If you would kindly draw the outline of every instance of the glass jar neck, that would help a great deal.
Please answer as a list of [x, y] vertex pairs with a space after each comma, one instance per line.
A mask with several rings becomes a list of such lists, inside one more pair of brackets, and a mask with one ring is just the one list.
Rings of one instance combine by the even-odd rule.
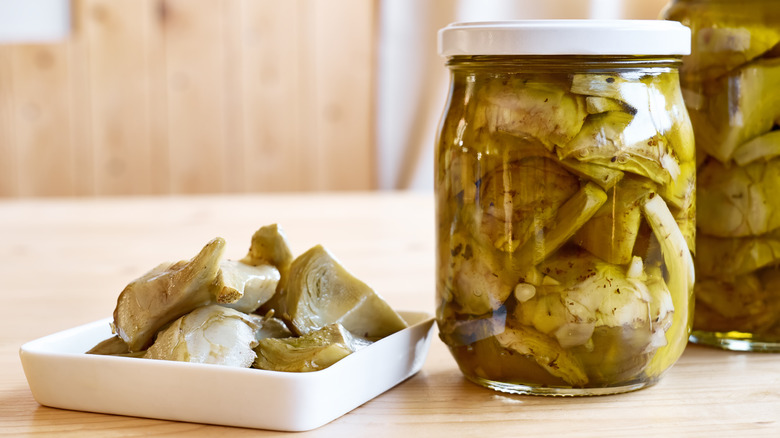
[[478, 55], [476, 56], [457, 56], [449, 58], [446, 63], [450, 70], [507, 70], [528, 69], [559, 70], [563, 71], [580, 69], [595, 70], [601, 69], [608, 70], [621, 69], [666, 68], [678, 69], [682, 61], [682, 56], [663, 56], [639, 55], [635, 56], [617, 55], [561, 55], [539, 56], [498, 56]]

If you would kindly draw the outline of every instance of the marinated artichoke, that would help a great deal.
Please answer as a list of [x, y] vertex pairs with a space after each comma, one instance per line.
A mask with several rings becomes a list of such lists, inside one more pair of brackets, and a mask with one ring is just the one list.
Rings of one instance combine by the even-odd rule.
[[166, 328], [160, 331], [155, 341], [145, 353], [144, 358], [243, 367], [250, 367], [256, 356], [252, 348], [257, 345], [256, 332], [259, 327], [248, 315], [219, 305], [209, 305], [196, 309], [175, 321]]
[[452, 59], [453, 87], [440, 132], [436, 171], [438, 235], [437, 321], [441, 335], [466, 377], [503, 391], [510, 385], [551, 388], [598, 388], [627, 387], [657, 377], [679, 357], [688, 338], [693, 284], [692, 246], [695, 242], [696, 168], [692, 131], [674, 70], [645, 67], [613, 73], [552, 69], [543, 76], [526, 72], [521, 61], [514, 70], [509, 59], [499, 72], [481, 70], [465, 59], [462, 66]]
[[694, 126], [699, 166], [697, 211], [696, 307], [694, 322], [694, 340], [727, 348], [730, 340], [737, 340], [744, 347], [754, 342], [758, 349], [780, 349], [780, 310], [774, 303], [780, 301], [780, 290], [769, 280], [780, 265], [778, 239], [780, 228], [780, 206], [777, 195], [780, 185], [780, 93], [780, 10], [774, 2], [747, 0], [743, 2], [674, 2], [664, 13], [665, 18], [680, 21], [691, 27], [693, 34], [691, 56], [684, 58], [681, 73], [684, 98]]
[[[294, 260], [283, 232], [275, 224], [263, 227], [254, 233], [248, 255], [240, 261], [222, 260], [225, 242], [222, 238], [213, 239], [192, 260], [162, 264], [127, 285], [118, 298], [111, 326], [116, 335], [91, 348], [87, 353], [247, 367], [253, 366], [276, 371], [313, 371], [325, 368], [358, 349], [406, 327], [406, 323], [380, 296], [341, 266], [329, 252], [319, 245]], [[276, 317], [276, 307], [284, 310]]]
[[407, 326], [404, 320], [378, 295], [367, 285], [352, 275], [322, 246], [317, 245], [295, 259], [291, 265], [287, 276], [283, 278], [279, 288], [282, 316], [289, 320], [294, 331], [299, 335], [304, 335], [330, 324], [339, 323], [351, 332], [363, 337], [371, 339], [381, 338], [401, 330]]
[[255, 349], [257, 356], [253, 366], [256, 368], [275, 371], [298, 372], [308, 372], [322, 370], [363, 347], [370, 345], [370, 341], [355, 337], [340, 324], [331, 324], [299, 337], [277, 338], [270, 338], [261, 340]]

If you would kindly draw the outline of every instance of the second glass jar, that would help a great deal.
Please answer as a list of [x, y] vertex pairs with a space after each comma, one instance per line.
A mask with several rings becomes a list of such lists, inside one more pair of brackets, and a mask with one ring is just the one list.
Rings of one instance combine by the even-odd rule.
[[466, 378], [481, 385], [506, 392], [549, 395], [591, 395], [624, 392], [653, 384], [682, 355], [691, 327], [693, 276], [691, 253], [695, 238], [695, 161], [693, 135], [679, 86], [679, 55], [486, 55], [459, 53], [448, 57], [452, 85], [440, 128], [436, 153], [437, 263], [437, 321], [440, 333]]

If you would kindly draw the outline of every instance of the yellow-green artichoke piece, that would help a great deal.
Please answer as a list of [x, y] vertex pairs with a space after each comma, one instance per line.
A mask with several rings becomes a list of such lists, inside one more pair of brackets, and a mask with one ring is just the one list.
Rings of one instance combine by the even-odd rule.
[[590, 181], [598, 185], [606, 191], [615, 186], [624, 176], [624, 172], [604, 166], [598, 164], [581, 161], [574, 159], [564, 159], [559, 161], [559, 165], [570, 172], [579, 177]]
[[697, 225], [700, 232], [717, 237], [744, 237], [761, 235], [780, 228], [780, 199], [776, 190], [780, 185], [780, 157], [767, 162], [757, 161], [741, 167], [735, 166], [727, 167], [716, 160], [710, 160], [699, 169], [697, 197]]
[[447, 272], [444, 286], [442, 291], [445, 302], [453, 302], [460, 314], [477, 315], [482, 315], [500, 307], [512, 292], [516, 280], [510, 275], [502, 262], [506, 256], [502, 253], [496, 254], [491, 247], [475, 239], [472, 239], [460, 232], [452, 235], [449, 244], [449, 255], [450, 265], [444, 268]]
[[511, 327], [494, 337], [503, 348], [531, 358], [539, 365], [552, 375], [560, 378], [573, 386], [585, 386], [589, 380], [578, 357], [562, 347], [553, 339], [529, 327]]
[[282, 275], [286, 272], [293, 260], [293, 256], [288, 244], [286, 235], [282, 229], [276, 224], [264, 226], [257, 230], [252, 237], [250, 247], [246, 256], [240, 262], [253, 266], [268, 265], [276, 267]]
[[531, 239], [519, 250], [518, 257], [513, 261], [518, 267], [531, 266], [536, 266], [563, 245], [604, 205], [607, 199], [607, 194], [594, 183], [588, 182], [557, 210], [554, 218], [545, 225], [543, 229], [537, 231], [537, 238]]
[[593, 96], [586, 96], [586, 109], [589, 114], [597, 114], [612, 111], [622, 111], [634, 115], [636, 114], [637, 110], [624, 102], [620, 101], [620, 100], [607, 97]]
[[220, 264], [220, 270], [216, 283], [222, 287], [217, 296], [218, 303], [245, 313], [252, 313], [262, 305], [271, 299], [275, 292], [280, 276], [278, 269], [270, 264], [265, 265], [251, 266], [241, 262], [230, 260], [222, 260]]
[[648, 111], [641, 111], [635, 116], [621, 111], [612, 111], [589, 116], [579, 133], [568, 143], [558, 147], [556, 151], [561, 159], [572, 158], [581, 161], [588, 162], [646, 177], [660, 184], [666, 184], [680, 175], [679, 163], [664, 137], [658, 134], [652, 121], [642, 121]]
[[[768, 52], [780, 42], [780, 29], [772, 25], [773, 19], [758, 20], [748, 24], [741, 13], [735, 14], [734, 4], [727, 2], [674, 2], [669, 5], [663, 14], [666, 19], [679, 21], [691, 28], [693, 35], [691, 55], [686, 57], [681, 70], [696, 80], [703, 80], [722, 76], [726, 73]], [[771, 2], [751, 2], [749, 6], [751, 16], [762, 17], [776, 14], [777, 6]]]
[[292, 337], [293, 333], [289, 329], [286, 324], [282, 319], [274, 317], [274, 311], [270, 311], [264, 316], [253, 314], [248, 315], [258, 327], [255, 333], [257, 341], [267, 338], [283, 338]]
[[[655, 343], [660, 332], [661, 340], [667, 327], [666, 322], [674, 310], [671, 304], [671, 298], [659, 271], [652, 271], [657, 278], [653, 280], [653, 293], [649, 287], [649, 276], [642, 266], [641, 259], [637, 258], [639, 267], [632, 270], [605, 262], [585, 251], [569, 249], [564, 249], [543, 264], [541, 270], [557, 280], [558, 284], [536, 286], [534, 295], [517, 306], [515, 313], [516, 320], [556, 339], [562, 347], [567, 348], [584, 345], [590, 341], [595, 329], [599, 327], [619, 327], [638, 330], [634, 336], [645, 336], [640, 342], [636, 341], [642, 348]], [[664, 320], [664, 325], [657, 324]]]
[[660, 349], [652, 359], [646, 371], [648, 375], [658, 375], [672, 365], [681, 355], [687, 343], [693, 311], [692, 301], [693, 297], [694, 273], [693, 260], [685, 239], [668, 207], [661, 197], [649, 194], [642, 206], [643, 215], [660, 246], [664, 264], [668, 277], [666, 283], [671, 294], [673, 313], [672, 323], [666, 334], [667, 345]]
[[[107, 355], [132, 356], [126, 344], [119, 336], [115, 335], [103, 341], [102, 341], [85, 353], [88, 354]], [[135, 355], [142, 356], [144, 352], [136, 352]]]
[[752, 139], [738, 146], [733, 155], [733, 159], [738, 165], [743, 166], [758, 160], [762, 160], [767, 161], [780, 156], [780, 130], [775, 130]]
[[643, 178], [631, 177], [625, 177], [621, 183], [608, 192], [608, 199], [587, 223], [583, 225], [574, 236], [574, 241], [579, 245], [595, 255], [610, 263], [622, 265], [631, 262], [635, 242], [638, 235], [641, 218], [640, 204], [655, 185]]
[[742, 275], [726, 279], [708, 278], [697, 279], [695, 287], [696, 299], [696, 310], [695, 321], [697, 329], [712, 331], [733, 331], [736, 326], [742, 331], [756, 333], [780, 335], [780, 316], [780, 303], [777, 292], [780, 286], [777, 268], [767, 268], [759, 272]]
[[291, 322], [292, 328], [298, 335], [304, 335], [330, 324], [339, 323], [354, 334], [371, 339], [378, 339], [404, 329], [407, 325], [401, 316], [392, 309], [388, 303], [367, 285], [349, 272], [322, 245], [317, 245], [295, 259], [291, 265], [287, 276], [283, 277], [279, 287], [280, 303], [283, 307], [281, 316]]
[[252, 367], [266, 370], [292, 372], [310, 372], [325, 369], [352, 353], [370, 344], [369, 341], [355, 337], [339, 324], [330, 324], [300, 337], [280, 338], [269, 338], [260, 340], [255, 349], [257, 356]]
[[727, 163], [740, 145], [769, 132], [780, 117], [780, 93], [776, 92], [780, 87], [780, 58], [756, 60], [712, 82], [707, 88], [708, 105], [699, 109], [689, 107], [690, 117], [694, 126], [697, 147], [722, 162]]
[[554, 159], [532, 156], [517, 161], [507, 162], [483, 178], [481, 186], [480, 204], [482, 208], [482, 232], [486, 234], [496, 248], [509, 252], [524, 244], [540, 229], [546, 225], [555, 217], [557, 209], [579, 189], [578, 179], [559, 166]]
[[507, 313], [505, 307], [501, 306], [497, 310], [478, 316], [468, 315], [464, 318], [451, 312], [449, 316], [438, 315], [437, 318], [440, 337], [445, 344], [451, 347], [457, 347], [471, 345], [481, 340], [486, 339], [501, 333], [505, 330]]
[[253, 349], [257, 344], [255, 331], [259, 328], [249, 316], [238, 311], [217, 305], [211, 305], [198, 308], [173, 322], [170, 326], [160, 331], [155, 341], [145, 354], [145, 358], [221, 365], [247, 368], [251, 366], [256, 356]]
[[119, 295], [111, 329], [126, 342], [131, 353], [145, 349], [161, 327], [198, 307], [210, 304], [215, 301], [217, 289], [215, 283], [219, 275], [221, 258], [225, 245], [224, 239], [216, 238], [205, 245], [203, 249], [191, 260], [174, 263], [163, 263], [127, 285]]
[[566, 84], [558, 83], [521, 76], [499, 77], [491, 81], [477, 93], [479, 107], [474, 113], [474, 129], [486, 127], [489, 132], [502, 132], [517, 136], [536, 139], [551, 150], [555, 145], [568, 143], [579, 131], [587, 114], [584, 98], [568, 92]]
[[769, 234], [753, 237], [731, 238], [721, 238], [708, 236], [700, 234], [697, 238], [697, 245], [701, 250], [695, 261], [696, 272], [701, 276], [729, 277], [747, 274], [768, 266], [774, 266], [780, 264], [780, 236]]

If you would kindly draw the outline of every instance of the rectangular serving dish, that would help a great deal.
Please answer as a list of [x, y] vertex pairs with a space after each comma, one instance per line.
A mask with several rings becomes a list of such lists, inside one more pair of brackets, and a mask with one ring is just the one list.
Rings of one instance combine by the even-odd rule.
[[433, 332], [433, 317], [425, 312], [399, 312], [410, 326], [352, 354], [326, 369], [307, 373], [280, 372], [203, 364], [84, 354], [99, 342], [112, 336], [108, 318], [47, 336], [24, 344], [20, 350], [20, 358], [33, 396], [40, 405], [66, 409], [151, 418], [283, 431], [304, 431], [319, 427], [345, 414], [400, 383], [420, 370], [427, 355]]

